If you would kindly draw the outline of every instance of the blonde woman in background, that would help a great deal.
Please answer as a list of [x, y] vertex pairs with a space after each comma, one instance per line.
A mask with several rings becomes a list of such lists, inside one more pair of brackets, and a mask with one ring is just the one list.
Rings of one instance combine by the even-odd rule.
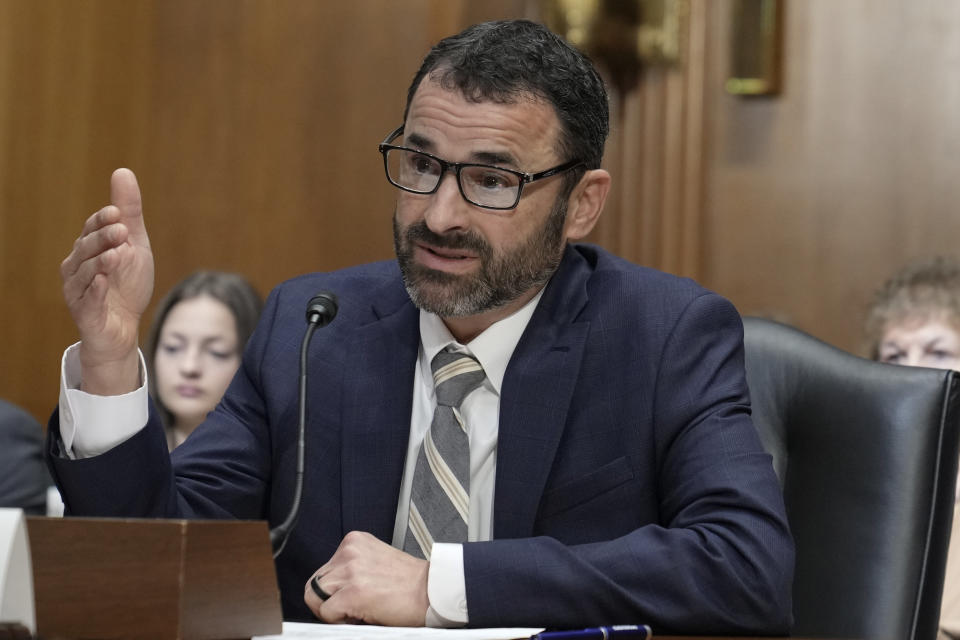
[[220, 400], [239, 366], [243, 349], [257, 322], [263, 304], [260, 296], [244, 277], [234, 273], [198, 270], [172, 288], [158, 305], [150, 330], [145, 355], [148, 365], [150, 391], [165, 425], [168, 447], [171, 451], [186, 439]]
[[[868, 315], [866, 330], [871, 358], [893, 364], [960, 370], [960, 263], [945, 256], [910, 263], [891, 277], [876, 293]], [[943, 640], [960, 638], [960, 493], [960, 483], [958, 486], [942, 601], [938, 638]]]

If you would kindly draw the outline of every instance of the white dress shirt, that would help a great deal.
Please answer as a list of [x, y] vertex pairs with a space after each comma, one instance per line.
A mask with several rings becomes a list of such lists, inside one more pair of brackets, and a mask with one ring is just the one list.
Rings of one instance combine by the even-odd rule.
[[[420, 346], [415, 374], [413, 406], [407, 454], [399, 498], [392, 545], [402, 549], [406, 533], [413, 476], [417, 458], [424, 436], [430, 425], [436, 403], [431, 363], [434, 356], [448, 346], [474, 356], [485, 370], [486, 378], [479, 387], [467, 395], [459, 409], [467, 427], [470, 446], [470, 492], [468, 541], [485, 541], [493, 538], [493, 505], [499, 420], [500, 390], [507, 365], [542, 295], [542, 290], [530, 302], [510, 316], [493, 324], [466, 345], [458, 344], [438, 315], [420, 311]], [[431, 606], [427, 616], [427, 626], [450, 626], [468, 623], [468, 618], [461, 544], [433, 544], [428, 579], [428, 598]]]
[[[507, 365], [542, 296], [542, 289], [530, 302], [510, 316], [493, 324], [465, 346], [457, 342], [439, 317], [427, 312], [420, 311], [420, 347], [414, 375], [414, 392], [409, 441], [397, 509], [392, 546], [402, 548], [406, 533], [412, 480], [419, 448], [431, 421], [436, 402], [431, 367], [432, 357], [448, 346], [473, 355], [483, 367], [486, 377], [482, 385], [469, 394], [459, 408], [469, 431], [471, 487], [468, 532], [468, 541], [489, 541], [493, 534], [493, 504], [501, 386]], [[98, 455], [129, 439], [144, 427], [148, 418], [148, 388], [146, 370], [141, 353], [141, 386], [135, 391], [119, 396], [95, 396], [80, 390], [80, 366], [76, 343], [65, 351], [62, 362], [60, 400], [60, 429], [66, 455], [78, 459]], [[462, 545], [438, 543], [433, 546], [428, 577], [428, 626], [453, 626], [466, 624], [468, 619], [462, 551]]]

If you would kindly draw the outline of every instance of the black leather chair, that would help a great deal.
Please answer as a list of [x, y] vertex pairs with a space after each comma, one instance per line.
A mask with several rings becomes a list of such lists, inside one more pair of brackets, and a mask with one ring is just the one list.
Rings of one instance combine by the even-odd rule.
[[933, 640], [936, 635], [957, 475], [960, 408], [960, 376], [957, 372], [879, 364], [849, 354], [790, 327], [766, 319], [744, 318], [747, 375], [756, 426], [780, 478], [797, 553], [794, 587], [794, 636], [843, 638]]

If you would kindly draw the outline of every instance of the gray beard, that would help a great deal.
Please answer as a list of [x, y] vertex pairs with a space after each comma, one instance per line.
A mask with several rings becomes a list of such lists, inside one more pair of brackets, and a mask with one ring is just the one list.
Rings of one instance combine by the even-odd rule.
[[[533, 234], [520, 246], [507, 252], [494, 255], [493, 248], [476, 233], [468, 232], [439, 235], [431, 231], [423, 220], [404, 229], [400, 229], [395, 211], [393, 222], [394, 245], [404, 284], [410, 298], [418, 308], [443, 317], [462, 317], [475, 315], [504, 306], [532, 289], [544, 287], [558, 267], [563, 254], [563, 231], [567, 210], [567, 198], [558, 198], [542, 228]], [[416, 263], [413, 258], [413, 248], [417, 241], [423, 241], [438, 247], [453, 249], [467, 249], [478, 254], [482, 268], [474, 275], [457, 275], [430, 269]]]

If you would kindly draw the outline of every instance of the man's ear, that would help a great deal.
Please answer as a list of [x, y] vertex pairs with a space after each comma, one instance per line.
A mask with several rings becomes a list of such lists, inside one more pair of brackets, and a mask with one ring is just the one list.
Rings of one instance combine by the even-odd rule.
[[602, 212], [606, 198], [609, 192], [611, 183], [611, 177], [609, 173], [602, 169], [587, 171], [574, 189], [569, 200], [567, 216], [565, 226], [565, 239], [570, 240], [580, 240], [591, 232]]

